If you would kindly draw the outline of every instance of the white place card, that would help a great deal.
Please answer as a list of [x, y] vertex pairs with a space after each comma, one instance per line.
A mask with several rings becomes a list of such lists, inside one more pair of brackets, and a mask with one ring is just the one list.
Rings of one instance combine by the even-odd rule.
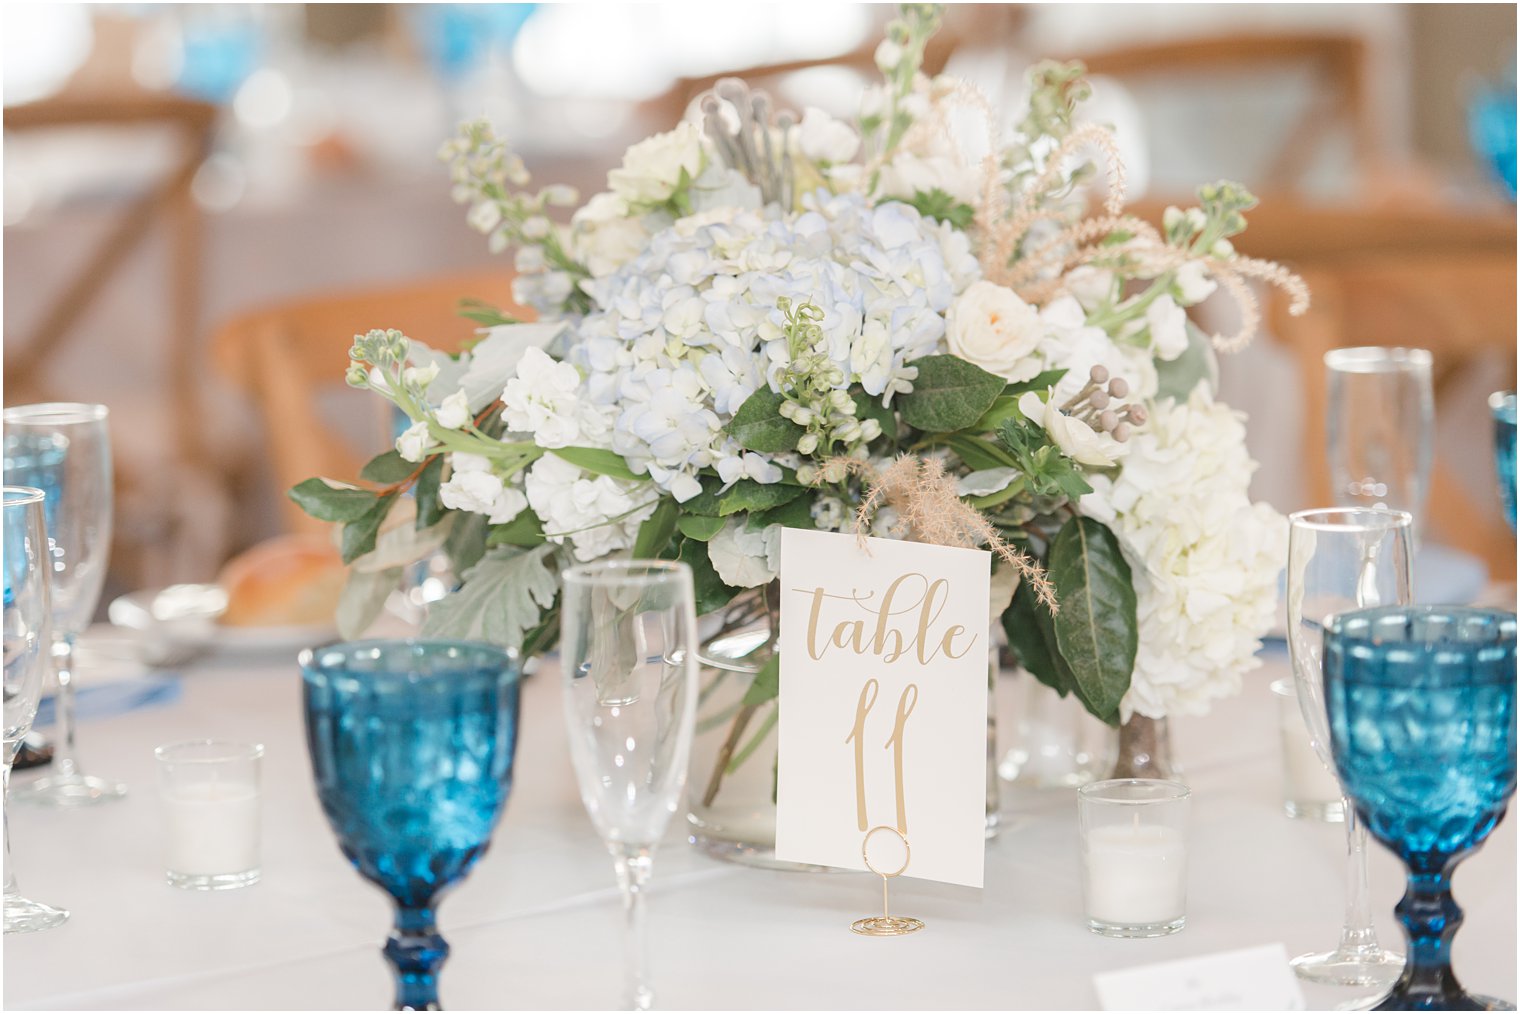
[[1284, 946], [1279, 943], [1181, 960], [1158, 963], [1094, 975], [1094, 982], [1101, 1010], [1216, 1011], [1305, 1010], [1305, 1002]]
[[985, 844], [990, 554], [983, 551], [872, 539], [787, 528], [782, 532], [779, 715], [776, 856], [783, 860], [863, 870], [862, 843], [869, 830], [883, 825], [900, 831], [911, 850], [904, 876], [982, 887]]

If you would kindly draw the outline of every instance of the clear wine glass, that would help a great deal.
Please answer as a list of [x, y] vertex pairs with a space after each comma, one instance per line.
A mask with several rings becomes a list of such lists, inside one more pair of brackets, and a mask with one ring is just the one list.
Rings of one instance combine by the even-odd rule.
[[35, 488], [3, 486], [3, 569], [4, 573], [3, 620], [3, 780], [5, 809], [4, 826], [4, 933], [27, 932], [55, 927], [68, 919], [68, 912], [21, 896], [14, 877], [9, 845], [8, 814], [10, 776], [15, 755], [35, 716], [49, 660], [50, 634], [49, 571], [43, 507], [45, 493]]
[[[1300, 706], [1315, 752], [1333, 775], [1335, 771], [1326, 716], [1321, 649], [1323, 624], [1327, 617], [1342, 610], [1411, 603], [1412, 575], [1411, 550], [1413, 520], [1407, 512], [1359, 508], [1302, 511], [1291, 515], [1287, 577], [1287, 638]], [[1404, 958], [1379, 946], [1367, 898], [1366, 831], [1342, 788], [1348, 857], [1345, 919], [1339, 944], [1334, 950], [1300, 955], [1290, 962], [1298, 976], [1310, 981], [1351, 986], [1384, 986], [1401, 973]]]
[[1441, 606], [1392, 607], [1338, 613], [1326, 621], [1323, 644], [1327, 714], [1333, 752], [1344, 788], [1375, 836], [1402, 860], [1408, 871], [1406, 892], [1395, 910], [1405, 931], [1411, 958], [1391, 991], [1374, 1005], [1373, 1010], [1515, 1010], [1511, 1002], [1467, 993], [1452, 970], [1453, 939], [1463, 916], [1451, 893], [1451, 876], [1460, 861], [1482, 844], [1502, 818], [1516, 789], [1516, 618], [1514, 612]]
[[112, 461], [105, 405], [56, 403], [14, 407], [4, 410], [4, 480], [42, 489], [51, 561], [53, 664], [59, 690], [57, 705], [58, 734], [51, 774], [17, 790], [17, 800], [56, 807], [88, 805], [123, 797], [125, 785], [81, 772], [75, 754], [74, 649], [77, 636], [89, 625], [103, 589], [111, 543], [113, 510]]
[[692, 573], [685, 564], [652, 561], [596, 563], [564, 572], [561, 653], [565, 709], [572, 758], [585, 807], [613, 857], [625, 908], [625, 1004], [628, 1009], [648, 1010], [654, 1001], [648, 978], [644, 903], [654, 852], [682, 798], [693, 732], [698, 689], [697, 636]]
[[396, 977], [396, 1010], [439, 1010], [438, 974], [450, 948], [436, 927], [435, 907], [442, 894], [465, 877], [487, 849], [510, 792], [519, 717], [519, 668], [515, 655], [489, 643], [439, 641], [366, 641], [332, 644], [300, 653], [307, 742], [319, 799], [344, 855], [363, 876], [387, 892], [395, 903], [395, 925], [384, 951]]
[[1329, 389], [1327, 426], [1328, 456], [1336, 505], [1409, 511], [1414, 519], [1416, 544], [1422, 527], [1432, 456], [1434, 412], [1430, 351], [1412, 348], [1363, 347], [1335, 349], [1325, 353]]

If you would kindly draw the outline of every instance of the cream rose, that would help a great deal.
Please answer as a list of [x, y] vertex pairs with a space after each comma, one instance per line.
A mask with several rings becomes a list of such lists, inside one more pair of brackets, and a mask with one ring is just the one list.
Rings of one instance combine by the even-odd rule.
[[696, 125], [683, 121], [672, 131], [655, 135], [629, 148], [620, 167], [608, 173], [608, 188], [630, 204], [656, 205], [669, 199], [678, 185], [683, 169], [688, 179], [695, 179], [701, 172], [704, 160], [700, 133]]
[[1038, 312], [1012, 291], [989, 281], [979, 280], [968, 287], [951, 306], [947, 315], [947, 342], [952, 353], [990, 372], [1014, 382], [1028, 380], [1041, 372], [1044, 363], [1035, 353], [1043, 336], [1044, 326]]

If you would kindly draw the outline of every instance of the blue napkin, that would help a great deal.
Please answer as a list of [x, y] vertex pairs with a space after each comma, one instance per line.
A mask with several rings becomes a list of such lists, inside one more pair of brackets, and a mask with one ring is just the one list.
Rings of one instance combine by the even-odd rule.
[[[91, 687], [87, 686], [76, 690], [75, 699], [76, 720], [83, 721], [118, 716], [141, 708], [163, 706], [178, 700], [182, 692], [180, 676], [171, 674], [158, 674]], [[55, 698], [49, 697], [41, 702], [33, 726], [40, 727], [51, 725], [55, 720]]]

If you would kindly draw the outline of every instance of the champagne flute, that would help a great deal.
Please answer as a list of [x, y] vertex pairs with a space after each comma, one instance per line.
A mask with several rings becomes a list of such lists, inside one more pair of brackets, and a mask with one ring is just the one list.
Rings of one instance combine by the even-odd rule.
[[564, 703], [572, 758], [585, 808], [613, 857], [625, 911], [625, 1006], [635, 1010], [649, 1010], [654, 1000], [648, 977], [644, 903], [654, 850], [681, 801], [693, 733], [697, 695], [697, 634], [692, 573], [685, 564], [655, 561], [601, 562], [565, 571], [561, 630]]
[[1335, 503], [1340, 506], [1405, 510], [1413, 516], [1416, 545], [1421, 531], [1431, 465], [1434, 415], [1430, 352], [1424, 349], [1365, 347], [1333, 349], [1325, 354], [1329, 392], [1327, 425], [1328, 453]]
[[57, 403], [15, 407], [3, 411], [6, 482], [20, 482], [42, 489], [46, 495], [44, 507], [52, 568], [52, 655], [58, 686], [57, 710], [59, 735], [51, 774], [17, 791], [17, 800], [57, 807], [88, 805], [123, 797], [126, 786], [80, 771], [75, 751], [74, 652], [76, 639], [92, 619], [104, 584], [111, 542], [113, 505], [111, 452], [105, 405]]
[[5, 806], [4, 829], [4, 933], [27, 932], [55, 927], [68, 919], [68, 912], [21, 896], [14, 877], [9, 845], [8, 814], [10, 776], [16, 751], [31, 725], [39, 703], [48, 658], [50, 610], [48, 553], [43, 509], [44, 491], [28, 487], [3, 487], [3, 567], [4, 571], [3, 650], [3, 781]]
[[[1413, 520], [1408, 512], [1361, 508], [1300, 511], [1290, 516], [1287, 623], [1288, 644], [1301, 709], [1314, 750], [1333, 775], [1335, 770], [1326, 714], [1321, 649], [1323, 624], [1328, 616], [1347, 609], [1411, 603], [1412, 574], [1411, 551]], [[1366, 829], [1342, 787], [1347, 843], [1347, 889], [1345, 919], [1338, 947], [1331, 951], [1300, 955], [1290, 962], [1298, 975], [1308, 981], [1353, 986], [1384, 986], [1402, 972], [1403, 957], [1383, 949], [1378, 942], [1367, 898]]]

